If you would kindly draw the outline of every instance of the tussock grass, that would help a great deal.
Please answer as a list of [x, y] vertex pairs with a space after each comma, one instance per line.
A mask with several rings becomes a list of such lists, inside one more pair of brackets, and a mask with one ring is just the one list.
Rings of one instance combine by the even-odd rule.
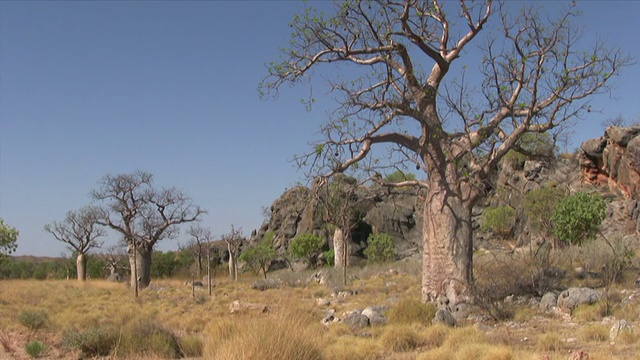
[[233, 360], [250, 359], [310, 360], [322, 360], [322, 345], [321, 340], [324, 329], [321, 325], [302, 312], [291, 312], [280, 311], [260, 315], [242, 314], [233, 318], [227, 318], [223, 321], [212, 323], [205, 331], [206, 338], [204, 350], [204, 358]]
[[[580, 329], [567, 329], [559, 319], [542, 314], [527, 306], [518, 307], [515, 316], [518, 324], [497, 321], [480, 330], [473, 327], [451, 328], [441, 324], [430, 325], [436, 307], [420, 303], [420, 280], [419, 261], [349, 268], [349, 283], [340, 289], [359, 291], [344, 298], [333, 298], [334, 284], [306, 284], [306, 279], [313, 271], [294, 273], [284, 270], [268, 275], [272, 279], [289, 274], [292, 286], [286, 283], [279, 289], [262, 293], [249, 288], [256, 277], [243, 274], [238, 282], [230, 281], [225, 275], [216, 279], [212, 298], [202, 291], [195, 294], [204, 300], [194, 300], [190, 287], [181, 280], [156, 280], [135, 299], [127, 284], [91, 280], [81, 284], [74, 281], [0, 281], [0, 342], [7, 345], [6, 352], [24, 354], [26, 344], [36, 338], [50, 346], [47, 355], [54, 357], [61, 353], [79, 355], [85, 358], [102, 357], [129, 359], [154, 359], [186, 356], [207, 359], [288, 359], [393, 359], [398, 360], [423, 359], [498, 359], [539, 360], [547, 354], [551, 360], [568, 358], [568, 347], [561, 339], [578, 336], [580, 349], [584, 349], [592, 359], [638, 359], [640, 344], [633, 334], [619, 339], [613, 347], [608, 344], [608, 327], [601, 324], [596, 308], [577, 309], [591, 314], [579, 319]], [[339, 316], [344, 312], [373, 305], [386, 305], [390, 320], [387, 325], [355, 330], [340, 322], [326, 327], [319, 323], [330, 308]], [[27, 337], [19, 316], [26, 311], [44, 311], [48, 318], [47, 325]], [[616, 304], [622, 299], [614, 298], [614, 316], [636, 323], [640, 320], [638, 302], [632, 301], [625, 305]], [[269, 309], [268, 313], [249, 312], [230, 315], [229, 304], [235, 301], [263, 304]], [[314, 302], [319, 297], [330, 298], [330, 307], [319, 307]], [[70, 349], [57, 349], [62, 344]]]
[[564, 349], [565, 345], [562, 338], [559, 333], [554, 332], [550, 332], [552, 333], [547, 333], [543, 334], [538, 338], [536, 343], [537, 349], [544, 352], [549, 351], [556, 352], [560, 351]]
[[423, 342], [416, 330], [406, 325], [388, 326], [386, 330], [381, 336], [380, 341], [385, 349], [389, 349], [395, 352], [405, 352], [414, 350]]
[[387, 314], [391, 323], [403, 324], [418, 323], [427, 325], [430, 324], [434, 317], [437, 310], [434, 304], [429, 303], [425, 304], [416, 299], [404, 299], [392, 307]]

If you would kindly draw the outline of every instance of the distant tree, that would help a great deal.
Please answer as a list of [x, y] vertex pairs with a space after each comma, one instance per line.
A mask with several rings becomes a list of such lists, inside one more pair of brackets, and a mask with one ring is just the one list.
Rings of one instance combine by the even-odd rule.
[[167, 238], [172, 238], [178, 233], [178, 225], [195, 221], [206, 211], [193, 204], [191, 199], [177, 188], [157, 189], [153, 187], [153, 176], [147, 172], [138, 171], [129, 174], [107, 175], [101, 180], [99, 189], [92, 192], [94, 199], [105, 204], [97, 222], [114, 230], [122, 235], [127, 247], [131, 271], [131, 284], [137, 296], [138, 289], [147, 287], [151, 280], [152, 250], [156, 243]]
[[265, 234], [264, 238], [255, 245], [243, 251], [239, 258], [239, 260], [244, 262], [258, 274], [262, 271], [264, 277], [266, 280], [271, 263], [276, 257], [277, 255], [272, 242], [274, 236], [273, 232]]
[[510, 237], [512, 234], [515, 221], [515, 210], [509, 206], [499, 206], [495, 207], [490, 207], [485, 209], [482, 215], [481, 224], [481, 228], [486, 231], [490, 231], [504, 240]]
[[550, 133], [527, 133], [520, 138], [515, 147], [504, 156], [504, 161], [513, 164], [515, 168], [522, 168], [527, 160], [533, 160], [550, 159], [556, 154], [556, 147], [555, 142]]
[[238, 281], [238, 259], [241, 245], [245, 239], [242, 235], [241, 229], [235, 229], [233, 225], [230, 234], [223, 235], [222, 240], [227, 244], [227, 248], [229, 257], [228, 263], [229, 267], [229, 275], [234, 281]]
[[213, 240], [213, 236], [210, 229], [197, 226], [191, 226], [187, 232], [191, 239], [191, 241], [184, 247], [181, 250], [191, 254], [196, 264], [196, 277], [200, 279], [203, 266], [203, 259], [206, 255], [208, 246]]
[[388, 183], [398, 183], [408, 181], [415, 181], [416, 179], [416, 175], [412, 173], [404, 172], [400, 170], [391, 173], [384, 178], [384, 181]]
[[105, 230], [98, 225], [98, 219], [101, 213], [99, 208], [92, 206], [86, 206], [78, 210], [67, 212], [66, 218], [61, 222], [53, 222], [44, 226], [44, 230], [52, 234], [55, 239], [68, 245], [72, 252], [76, 253], [76, 267], [77, 279], [85, 282], [87, 273], [87, 254], [90, 249], [100, 247], [103, 243], [97, 239], [106, 235]]
[[306, 259], [309, 266], [315, 269], [317, 266], [317, 257], [319, 253], [322, 249], [326, 242], [320, 237], [314, 234], [304, 234], [295, 238], [292, 242], [290, 246], [290, 250], [293, 256], [300, 259], [302, 258]]
[[525, 196], [523, 207], [529, 223], [533, 231], [547, 238], [553, 236], [553, 215], [557, 207], [565, 196], [565, 191], [558, 187], [543, 187], [529, 192]]
[[12, 227], [4, 223], [4, 219], [0, 218], [0, 262], [1, 264], [5, 256], [11, 254], [16, 250], [17, 246], [17, 240], [19, 233], [19, 231]]
[[[336, 2], [333, 11], [321, 12], [308, 7], [303, 14], [296, 14], [290, 25], [293, 35], [278, 60], [270, 63], [268, 75], [261, 85], [262, 94], [276, 96], [283, 87], [298, 84], [319, 85], [313, 78], [324, 79], [336, 105], [320, 128], [321, 136], [306, 153], [294, 156], [299, 166], [307, 168], [309, 177], [328, 176], [351, 169], [374, 176], [377, 170], [404, 164], [425, 171], [425, 180], [395, 184], [402, 187], [413, 183], [429, 189], [424, 208], [422, 291], [423, 301], [434, 301], [444, 295], [453, 303], [472, 301], [473, 265], [473, 232], [472, 209], [487, 194], [502, 159], [528, 133], [561, 132], [589, 109], [588, 99], [593, 95], [607, 92], [610, 80], [633, 61], [629, 55], [600, 39], [587, 44], [580, 39], [580, 28], [571, 24], [578, 12], [572, 2], [559, 11], [544, 13], [539, 3], [520, 2], [518, 6], [509, 2], [479, 1], [450, 1], [381, 0]], [[304, 104], [311, 106], [315, 100], [311, 95]]]
[[176, 253], [172, 251], [163, 252], [161, 251], [155, 251], [152, 256], [153, 260], [151, 267], [151, 276], [159, 278], [169, 278], [173, 276], [178, 264], [176, 257]]
[[396, 248], [392, 237], [385, 233], [370, 234], [367, 240], [367, 247], [364, 251], [364, 254], [371, 263], [381, 263], [395, 260], [396, 256]]
[[612, 126], [619, 127], [623, 127], [628, 126], [628, 121], [621, 115], [616, 116], [618, 117], [612, 118], [608, 118], [602, 121], [601, 124], [604, 128], [607, 128]]
[[599, 228], [606, 216], [606, 209], [607, 205], [600, 195], [596, 193], [589, 194], [585, 192], [578, 192], [564, 198], [557, 207], [553, 215], [554, 228], [554, 232], [558, 239], [566, 241], [574, 245], [581, 245], [590, 240], [594, 239], [598, 232]]

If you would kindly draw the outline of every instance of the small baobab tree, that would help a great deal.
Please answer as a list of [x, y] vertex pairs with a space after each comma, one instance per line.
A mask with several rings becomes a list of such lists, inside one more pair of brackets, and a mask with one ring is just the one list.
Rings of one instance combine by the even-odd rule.
[[77, 279], [80, 281], [86, 281], [87, 252], [91, 249], [100, 247], [103, 243], [97, 240], [98, 238], [106, 235], [105, 230], [98, 225], [98, 219], [100, 215], [100, 209], [94, 206], [89, 205], [74, 211], [67, 212], [66, 218], [61, 222], [53, 222], [44, 226], [44, 230], [53, 235], [56, 240], [67, 244], [72, 251], [77, 253], [76, 259]]
[[229, 257], [229, 275], [234, 281], [238, 281], [238, 259], [241, 246], [245, 238], [242, 236], [241, 229], [235, 229], [233, 225], [230, 233], [222, 236], [222, 240], [227, 244], [227, 248]]
[[157, 189], [153, 187], [153, 177], [149, 172], [137, 171], [129, 174], [107, 175], [100, 181], [101, 187], [92, 193], [94, 199], [104, 204], [97, 223], [107, 227], [121, 234], [126, 244], [131, 268], [131, 286], [136, 289], [148, 287], [151, 280], [152, 248], [161, 240], [174, 238], [177, 234], [179, 225], [196, 221], [206, 211], [193, 204], [191, 199], [181, 191], [175, 188]]

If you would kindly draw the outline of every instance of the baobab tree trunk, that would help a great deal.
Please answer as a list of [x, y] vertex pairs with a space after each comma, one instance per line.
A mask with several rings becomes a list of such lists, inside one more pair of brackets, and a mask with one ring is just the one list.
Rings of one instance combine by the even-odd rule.
[[431, 181], [429, 191], [424, 210], [422, 295], [423, 301], [438, 301], [445, 295], [451, 304], [468, 302], [472, 300], [471, 288], [473, 277], [471, 203], [455, 192], [453, 186], [448, 186]]
[[345, 237], [341, 228], [336, 228], [334, 232], [333, 240], [334, 248], [334, 268], [341, 268], [345, 266], [345, 252], [346, 248], [345, 243]]
[[143, 289], [149, 286], [151, 277], [152, 250], [144, 246], [139, 246], [134, 250], [133, 246], [128, 246], [128, 252], [130, 264], [130, 268], [132, 269], [131, 274], [130, 284], [132, 288], [136, 288], [136, 279], [137, 283], [138, 289]]
[[85, 254], [79, 253], [78, 254], [76, 260], [77, 275], [77, 279], [80, 281], [85, 281], [86, 279], [86, 269], [87, 259]]

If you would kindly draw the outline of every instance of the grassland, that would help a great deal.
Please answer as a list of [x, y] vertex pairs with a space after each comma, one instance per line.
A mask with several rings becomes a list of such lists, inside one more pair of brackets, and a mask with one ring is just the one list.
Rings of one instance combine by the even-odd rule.
[[[312, 273], [282, 271], [268, 276], [283, 278], [282, 288], [263, 291], [252, 290], [250, 284], [257, 279], [245, 274], [237, 283], [222, 277], [216, 279], [212, 297], [205, 290], [197, 289], [195, 294], [182, 280], [156, 280], [136, 298], [125, 284], [91, 280], [83, 284], [72, 281], [0, 281], [0, 359], [29, 359], [29, 347], [36, 341], [45, 345], [36, 356], [51, 359], [106, 358], [136, 359], [187, 358], [220, 359], [387, 359], [407, 360], [508, 359], [570, 359], [581, 351], [590, 359], [640, 359], [640, 343], [635, 333], [626, 335], [613, 344], [609, 343], [608, 330], [616, 318], [626, 318], [640, 333], [640, 296], [623, 304], [631, 290], [620, 287], [613, 290], [620, 300], [612, 317], [602, 317], [596, 313], [585, 316], [589, 309], [581, 310], [581, 316], [573, 319], [540, 313], [529, 305], [514, 309], [515, 316], [509, 321], [496, 322], [480, 316], [455, 328], [431, 324], [423, 318], [432, 312], [427, 309], [416, 311], [415, 305], [420, 295], [419, 265], [410, 261], [352, 270], [353, 278], [347, 287], [358, 293], [344, 298], [332, 298], [332, 292], [341, 287], [335, 280], [323, 285], [303, 281]], [[389, 324], [355, 331], [343, 324], [324, 326], [320, 322], [328, 309], [335, 309], [337, 314], [372, 305], [387, 305], [390, 319]], [[229, 307], [235, 300], [262, 305], [259, 309], [230, 314]], [[332, 304], [323, 306], [316, 305], [317, 298], [327, 298]]]

